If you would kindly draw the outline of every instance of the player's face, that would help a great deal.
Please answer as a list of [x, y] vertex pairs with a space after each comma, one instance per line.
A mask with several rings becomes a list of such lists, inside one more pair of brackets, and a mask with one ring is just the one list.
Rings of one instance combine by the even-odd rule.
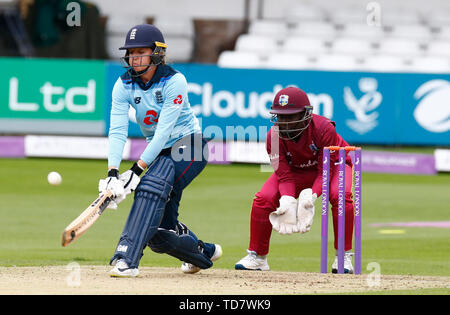
[[302, 126], [302, 122], [300, 122], [301, 119], [304, 115], [304, 113], [298, 113], [294, 114], [285, 114], [287, 115], [279, 114], [277, 116], [277, 124], [279, 128], [280, 135], [285, 138], [290, 139], [295, 138], [296, 134], [295, 130], [300, 129]]
[[128, 61], [129, 65], [133, 67], [133, 69], [137, 72], [145, 70], [149, 65], [150, 65], [151, 61], [150, 55], [152, 54], [152, 49], [150, 48], [133, 48], [128, 50]]
[[292, 114], [278, 114], [276, 118], [276, 125], [278, 126], [279, 130], [280, 137], [284, 139], [291, 140], [295, 139], [300, 136], [303, 130], [307, 128], [310, 122], [310, 112], [306, 110], [298, 113]]

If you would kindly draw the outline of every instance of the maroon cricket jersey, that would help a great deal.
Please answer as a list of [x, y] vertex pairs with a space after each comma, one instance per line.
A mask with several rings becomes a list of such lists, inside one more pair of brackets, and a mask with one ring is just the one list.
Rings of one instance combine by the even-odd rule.
[[[301, 176], [303, 172], [316, 172], [316, 177], [312, 186], [313, 193], [317, 193], [317, 197], [321, 195], [322, 175], [322, 170], [323, 148], [329, 146], [349, 146], [335, 130], [335, 123], [324, 117], [314, 114], [310, 124], [297, 141], [281, 139], [272, 127], [267, 134], [266, 147], [271, 162], [279, 181], [279, 189], [280, 195], [288, 195], [297, 198], [294, 177]], [[334, 163], [338, 160], [338, 152], [330, 153], [330, 167], [334, 167]], [[346, 164], [352, 166], [351, 158], [347, 154]], [[279, 150], [272, 144], [278, 142]]]

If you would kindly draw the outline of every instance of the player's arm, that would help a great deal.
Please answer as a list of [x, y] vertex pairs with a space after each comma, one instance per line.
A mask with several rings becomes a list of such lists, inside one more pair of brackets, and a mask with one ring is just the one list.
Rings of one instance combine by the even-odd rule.
[[163, 106], [159, 115], [155, 133], [152, 139], [148, 144], [141, 156], [140, 159], [146, 166], [151, 164], [165, 146], [169, 139], [175, 126], [182, 109], [187, 98], [187, 83], [183, 75], [176, 75], [169, 80], [165, 88], [164, 94], [165, 94]]
[[137, 187], [140, 181], [140, 176], [146, 168], [150, 165], [165, 146], [171, 134], [180, 114], [182, 107], [187, 96], [187, 83], [183, 75], [171, 78], [165, 88], [165, 100], [158, 118], [155, 133], [152, 139], [148, 144], [138, 161], [134, 163], [130, 170], [120, 174], [119, 179], [123, 184], [125, 196], [134, 191]]
[[269, 219], [274, 229], [282, 234], [289, 234], [298, 232], [297, 217], [297, 201], [295, 197], [295, 184], [290, 167], [286, 158], [286, 151], [277, 134], [270, 130], [267, 136], [266, 147], [272, 165], [278, 178], [280, 195], [279, 206], [276, 210], [269, 215]]
[[129, 122], [128, 114], [130, 105], [128, 92], [123, 85], [120, 78], [115, 83], [112, 94], [112, 106], [110, 116], [110, 125], [108, 138], [109, 140], [108, 167], [109, 170], [114, 169], [119, 169], [121, 164], [124, 147], [128, 136], [128, 120]]
[[298, 201], [298, 209], [297, 213], [298, 223], [297, 223], [299, 232], [304, 233], [308, 232], [312, 226], [315, 210], [314, 204], [318, 196], [320, 196], [322, 192], [321, 188], [323, 175], [323, 148], [329, 146], [338, 144], [339, 138], [337, 134], [333, 123], [328, 120], [323, 127], [319, 128], [319, 133], [321, 137], [319, 142], [317, 143], [319, 148], [318, 161], [318, 173], [313, 183], [312, 188], [308, 188], [301, 191]]
[[110, 116], [110, 126], [108, 138], [109, 142], [108, 165], [107, 179], [100, 179], [98, 188], [100, 193], [108, 190], [113, 193], [114, 199], [108, 206], [108, 208], [117, 209], [117, 204], [125, 199], [125, 192], [123, 183], [119, 179], [119, 169], [122, 159], [123, 150], [128, 136], [128, 113], [129, 109], [128, 92], [126, 91], [120, 78], [115, 83], [112, 94], [112, 106]]
[[266, 145], [266, 149], [268, 153], [270, 160], [272, 166], [278, 178], [280, 195], [285, 195], [290, 196], [295, 198], [296, 196], [295, 191], [296, 193], [295, 182], [294, 177], [287, 159], [286, 150], [283, 144], [280, 140], [276, 132], [275, 133], [272, 128], [267, 134]]
[[[319, 197], [322, 193], [321, 186], [322, 188], [323, 160], [323, 150], [325, 147], [339, 145], [341, 140], [336, 131], [335, 126], [332, 122], [328, 122], [324, 127], [320, 133], [321, 137], [320, 141], [318, 144], [319, 151], [318, 158], [318, 170], [316, 179], [315, 179], [312, 187], [312, 191]], [[337, 154], [330, 154], [330, 165], [337, 160]]]
[[118, 204], [125, 199], [126, 196], [135, 190], [140, 181], [140, 176], [147, 166], [145, 162], [141, 160], [135, 162], [131, 168], [125, 172], [119, 175], [119, 169], [122, 159], [123, 151], [128, 135], [128, 124], [129, 120], [128, 115], [130, 103], [128, 91], [124, 87], [120, 78], [115, 84], [112, 95], [112, 106], [110, 119], [109, 142], [108, 169], [108, 176], [106, 180], [101, 180], [99, 184], [99, 191], [103, 191], [110, 187], [114, 193], [115, 197], [114, 201], [110, 203], [109, 208], [116, 209]]

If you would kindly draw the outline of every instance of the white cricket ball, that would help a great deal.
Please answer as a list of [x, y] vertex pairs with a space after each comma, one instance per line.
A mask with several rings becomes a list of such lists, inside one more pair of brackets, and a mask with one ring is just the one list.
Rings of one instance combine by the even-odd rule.
[[55, 171], [51, 172], [50, 172], [47, 177], [49, 184], [56, 186], [57, 185], [61, 184], [62, 180], [62, 179], [61, 175], [57, 172], [53, 172]]

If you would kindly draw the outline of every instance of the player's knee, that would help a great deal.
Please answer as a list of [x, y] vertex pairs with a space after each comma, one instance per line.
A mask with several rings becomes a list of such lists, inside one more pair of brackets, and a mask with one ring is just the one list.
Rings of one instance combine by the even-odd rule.
[[211, 268], [212, 264], [211, 260], [199, 250], [199, 241], [191, 235], [187, 234], [178, 235], [175, 231], [160, 229], [149, 242], [148, 245], [154, 252], [168, 254], [183, 261], [191, 263], [203, 269]]
[[148, 243], [148, 247], [153, 251], [159, 253], [170, 253], [175, 251], [181, 247], [185, 247], [189, 250], [193, 251], [197, 250], [197, 239], [193, 237], [188, 233], [184, 234], [179, 234], [175, 231], [171, 230], [159, 229]]
[[173, 162], [170, 158], [164, 156], [160, 156], [154, 163], [151, 167], [141, 179], [140, 183], [136, 189], [136, 196], [144, 194], [150, 194], [155, 195], [163, 199], [168, 199], [169, 195], [171, 191], [174, 180], [175, 170]]
[[277, 203], [279, 202], [277, 198], [274, 198], [274, 196], [260, 191], [261, 192], [256, 193], [253, 202], [253, 206], [255, 207], [273, 210], [277, 208], [279, 204]]
[[330, 192], [330, 203], [331, 203], [333, 207], [337, 207], [339, 203], [339, 199], [343, 197], [346, 203], [346, 204], [353, 203], [352, 194], [352, 192], [346, 192], [344, 196], [339, 196], [339, 195], [338, 191], [332, 191], [334, 192]]
[[[148, 245], [150, 249], [154, 252], [159, 253], [167, 253], [175, 249], [175, 248], [164, 234], [163, 234], [158, 231], [149, 242]], [[170, 233], [172, 232], [168, 231], [166, 232]]]

